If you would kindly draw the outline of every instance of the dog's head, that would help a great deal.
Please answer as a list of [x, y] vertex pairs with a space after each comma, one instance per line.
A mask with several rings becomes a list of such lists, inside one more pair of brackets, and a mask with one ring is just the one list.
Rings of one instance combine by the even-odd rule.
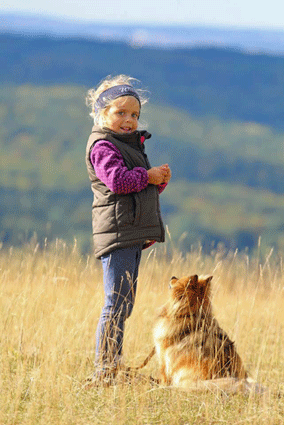
[[211, 281], [214, 276], [203, 277], [199, 277], [196, 275], [192, 275], [194, 276], [189, 276], [180, 278], [172, 277], [170, 283], [170, 298], [173, 310], [176, 314], [192, 314], [194, 315], [200, 313], [201, 311], [206, 312], [212, 311], [211, 310], [210, 291], [211, 287]]

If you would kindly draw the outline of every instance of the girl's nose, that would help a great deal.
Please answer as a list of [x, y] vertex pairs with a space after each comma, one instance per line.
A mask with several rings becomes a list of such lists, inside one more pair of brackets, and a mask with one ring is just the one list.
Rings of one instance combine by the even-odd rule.
[[132, 116], [131, 115], [127, 115], [126, 118], [127, 123], [128, 122], [132, 120]]

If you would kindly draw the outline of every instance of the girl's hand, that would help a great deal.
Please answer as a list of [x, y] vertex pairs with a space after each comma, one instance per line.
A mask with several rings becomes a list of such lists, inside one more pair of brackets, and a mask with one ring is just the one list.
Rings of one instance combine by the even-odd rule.
[[171, 171], [168, 165], [169, 164], [165, 164], [160, 166], [151, 168], [152, 169], [147, 170], [148, 175], [149, 179], [149, 184], [151, 184], [158, 185], [162, 183], [166, 183], [170, 180], [171, 176]]
[[162, 166], [165, 172], [165, 177], [163, 182], [161, 183], [168, 183], [170, 181], [171, 177], [172, 173], [171, 175], [171, 170], [169, 166], [167, 165], [169, 164], [166, 164]]

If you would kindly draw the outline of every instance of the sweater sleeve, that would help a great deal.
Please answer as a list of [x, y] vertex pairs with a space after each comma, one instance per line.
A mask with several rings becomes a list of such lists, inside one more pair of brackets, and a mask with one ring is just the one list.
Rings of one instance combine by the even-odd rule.
[[157, 186], [159, 194], [161, 194], [167, 186], [168, 183], [162, 183]]
[[119, 194], [128, 194], [132, 192], [139, 192], [148, 186], [148, 174], [146, 169], [142, 167], [136, 167], [130, 170], [126, 167], [122, 156], [118, 148], [108, 141], [104, 140], [99, 140], [91, 150], [90, 159], [95, 171], [97, 177], [113, 192]]

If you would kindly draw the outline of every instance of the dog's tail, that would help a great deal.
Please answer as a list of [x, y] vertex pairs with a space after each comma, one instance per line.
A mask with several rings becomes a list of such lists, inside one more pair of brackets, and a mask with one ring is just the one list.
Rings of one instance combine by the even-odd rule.
[[141, 369], [146, 366], [151, 359], [154, 355], [156, 352], [156, 350], [154, 346], [150, 353], [143, 362], [140, 366], [134, 367], [128, 367], [127, 366], [126, 371], [130, 372], [128, 371], [133, 371]]

